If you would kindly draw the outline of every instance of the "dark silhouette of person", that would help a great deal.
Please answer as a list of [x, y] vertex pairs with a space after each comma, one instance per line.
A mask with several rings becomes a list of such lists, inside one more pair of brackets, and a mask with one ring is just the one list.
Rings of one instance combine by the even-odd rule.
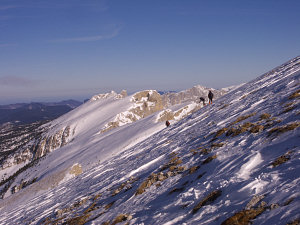
[[200, 97], [200, 102], [204, 103], [203, 104], [203, 106], [207, 105], [205, 103], [205, 99], [202, 97]]
[[210, 90], [208, 94], [209, 102], [209, 104], [212, 104], [213, 96], [214, 96], [211, 90]]
[[167, 119], [166, 124], [167, 127], [170, 126], [170, 123]]

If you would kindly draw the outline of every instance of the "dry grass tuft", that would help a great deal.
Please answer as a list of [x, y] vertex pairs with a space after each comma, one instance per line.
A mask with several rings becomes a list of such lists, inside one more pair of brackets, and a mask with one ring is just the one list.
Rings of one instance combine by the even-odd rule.
[[136, 181], [139, 179], [132, 177], [130, 177], [130, 179], [125, 182], [121, 184], [120, 185], [119, 187], [112, 191], [112, 196], [114, 196], [118, 194], [119, 194], [124, 188], [126, 192], [127, 190], [131, 189], [131, 185]]
[[180, 192], [184, 191], [184, 187], [178, 188], [174, 187], [176, 188], [174, 188], [168, 193], [170, 194], [177, 193], [175, 192]]
[[206, 155], [210, 153], [212, 150], [210, 149], [203, 148], [202, 150], [201, 148], [200, 154]]
[[231, 128], [227, 131], [226, 136], [233, 136], [233, 137], [243, 133], [247, 131], [248, 129], [245, 127], [241, 127], [235, 128], [233, 127]]
[[254, 126], [254, 124], [249, 122], [247, 122], [243, 124], [242, 123], [241, 127], [244, 128], [248, 129], [249, 128], [253, 126]]
[[221, 190], [216, 190], [212, 192], [198, 203], [193, 209], [192, 212], [193, 214], [197, 213], [197, 212], [200, 208], [213, 202], [220, 196], [221, 196], [222, 192]]
[[273, 168], [278, 166], [290, 160], [291, 158], [291, 156], [292, 152], [290, 151], [285, 154], [279, 157], [273, 162], [270, 164], [274, 167]]
[[293, 103], [295, 102], [290, 102], [284, 105], [284, 111], [283, 109], [282, 114], [285, 113], [286, 113], [293, 110], [297, 108], [297, 106]]
[[192, 174], [197, 171], [200, 167], [201, 166], [194, 166], [190, 168], [188, 173], [191, 174]]
[[228, 128], [224, 127], [226, 128], [223, 128], [216, 132], [214, 139], [215, 138], [216, 138], [220, 136], [228, 130]]
[[116, 225], [114, 224], [120, 223], [125, 221], [133, 219], [132, 218], [132, 216], [127, 214], [119, 214], [114, 220], [111, 224], [112, 225]]
[[106, 209], [107, 211], [109, 209], [114, 205], [115, 201], [114, 201], [112, 202], [111, 202], [103, 207]]
[[84, 225], [88, 220], [90, 216], [90, 214], [83, 214], [83, 215], [69, 219], [65, 222], [65, 224], [70, 225]]
[[290, 198], [284, 202], [283, 206], [287, 206], [288, 205], [293, 201], [294, 201], [294, 199], [296, 198], [292, 197]]
[[212, 145], [211, 143], [211, 148], [218, 148], [224, 146], [224, 143], [213, 143]]
[[299, 98], [300, 96], [300, 89], [296, 91], [289, 96], [288, 99], [293, 100], [291, 99]]
[[202, 163], [202, 164], [206, 164], [212, 161], [212, 160], [217, 158], [217, 155], [212, 155], [214, 156], [211, 156], [205, 159]]
[[263, 125], [255, 125], [252, 127], [251, 128], [249, 131], [251, 133], [257, 133], [263, 131], [264, 127]]
[[253, 116], [257, 114], [255, 113], [255, 112], [248, 115], [238, 117], [235, 121], [230, 124], [233, 125], [247, 119], [248, 118]]
[[202, 173], [197, 176], [197, 179], [199, 179], [203, 177], [206, 173], [206, 172]]
[[300, 223], [300, 219], [296, 219], [291, 222], [287, 223], [287, 225], [299, 225]]
[[229, 106], [229, 104], [225, 104], [218, 110], [221, 110]]
[[255, 219], [258, 216], [263, 213], [266, 209], [265, 207], [258, 207], [260, 208], [253, 209], [243, 210], [237, 213], [236, 213], [231, 217], [222, 222], [221, 225], [246, 225], [250, 224], [251, 220]]
[[271, 115], [267, 113], [263, 113], [260, 117], [260, 121], [261, 120], [269, 119], [271, 116]]
[[196, 149], [192, 149], [189, 151], [193, 154], [191, 155], [196, 155], [198, 153]]
[[299, 127], [300, 126], [300, 122], [293, 122], [295, 123], [291, 123], [284, 126], [272, 128], [268, 133], [269, 133], [269, 137], [270, 136], [273, 134], [279, 134], [287, 132], [295, 129]]

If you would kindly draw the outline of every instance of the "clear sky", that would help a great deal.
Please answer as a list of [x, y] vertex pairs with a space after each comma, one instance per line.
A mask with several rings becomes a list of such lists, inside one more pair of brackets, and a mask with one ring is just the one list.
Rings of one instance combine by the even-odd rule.
[[300, 54], [300, 0], [295, 0], [0, 0], [0, 104], [34, 101], [48, 101], [71, 98], [76, 99], [90, 97], [94, 94], [103, 93], [111, 90], [120, 91], [124, 88], [130, 92], [147, 89], [168, 90], [183, 90], [198, 84], [215, 88], [220, 88], [247, 82]]

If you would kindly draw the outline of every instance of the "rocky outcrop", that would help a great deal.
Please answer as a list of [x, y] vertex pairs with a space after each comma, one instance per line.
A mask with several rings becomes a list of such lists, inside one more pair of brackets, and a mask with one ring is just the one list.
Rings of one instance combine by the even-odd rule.
[[175, 93], [167, 93], [162, 95], [162, 99], [164, 107], [165, 106], [171, 106], [184, 103], [190, 101], [199, 102], [199, 98], [202, 97], [207, 101], [208, 101], [208, 97], [207, 96], [210, 89], [214, 94], [214, 98], [216, 99], [225, 94], [227, 92], [221, 90], [221, 91], [210, 88], [205, 87], [198, 85], [190, 89], [183, 91]]
[[131, 101], [133, 103], [132, 107], [129, 108], [129, 110], [121, 113], [117, 114], [114, 120], [106, 124], [104, 128], [100, 132], [103, 133], [117, 127], [122, 126], [126, 124], [134, 122], [138, 120], [146, 117], [158, 111], [160, 111], [164, 108], [161, 95], [156, 91], [150, 90], [146, 90], [148, 91], [144, 91], [138, 92], [132, 96]]
[[68, 143], [68, 139], [70, 136], [70, 127], [68, 126], [56, 132], [54, 135], [46, 136], [40, 139], [39, 143], [34, 147], [38, 150], [35, 151], [34, 159], [37, 159], [58, 148], [62, 147]]
[[122, 90], [120, 94], [118, 94], [114, 91], [112, 91], [109, 93], [95, 95], [88, 101], [94, 101], [104, 99], [112, 98], [117, 99], [121, 99], [125, 97], [127, 97], [127, 92], [126, 90]]
[[[174, 120], [178, 121], [196, 111], [200, 109], [202, 106], [199, 101], [199, 97], [203, 97], [207, 99], [208, 91], [213, 89], [210, 89], [199, 85], [187, 90], [176, 93], [168, 93], [161, 95], [155, 90], [147, 90], [135, 93], [130, 100], [134, 105], [127, 110], [121, 113], [117, 114], [114, 120], [109, 122], [102, 128], [101, 133], [103, 133], [120, 126], [137, 121], [159, 111], [163, 111], [157, 116], [156, 122], [163, 122], [167, 120]], [[215, 99], [226, 93], [225, 91], [213, 90], [214, 95]], [[169, 108], [182, 103], [183, 107], [177, 110], [173, 111]], [[100, 98], [105, 98], [109, 95], [105, 94]], [[116, 95], [115, 91], [113, 95]]]
[[7, 170], [7, 172], [2, 174], [1, 180], [4, 180], [8, 178], [13, 175], [13, 173], [17, 172], [16, 169], [11, 169], [12, 167], [17, 166], [16, 168], [27, 165], [33, 161], [38, 159], [44, 156], [48, 153], [67, 144], [69, 141], [72, 135], [70, 131], [70, 127], [68, 126], [58, 131], [53, 134], [49, 134], [49, 126], [42, 125], [41, 123], [35, 123], [33, 124], [18, 126], [15, 125], [3, 127], [0, 133], [0, 138], [2, 142], [1, 146], [0, 157], [0, 170]]

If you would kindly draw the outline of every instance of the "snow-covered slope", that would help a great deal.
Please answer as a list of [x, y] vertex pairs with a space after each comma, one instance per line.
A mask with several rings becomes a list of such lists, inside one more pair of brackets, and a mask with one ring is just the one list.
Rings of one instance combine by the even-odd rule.
[[[299, 167], [300, 151], [300, 56], [240, 87], [221, 97], [212, 104], [206, 106], [167, 128], [161, 123], [156, 123], [159, 111], [135, 122], [124, 125], [100, 134], [102, 126], [113, 119], [112, 111], [122, 112], [127, 110], [130, 97], [119, 100], [118, 104], [103, 98], [99, 103], [89, 103], [83, 108], [55, 121], [56, 126], [69, 124], [71, 132], [76, 126], [73, 141], [51, 153], [38, 162], [35, 166], [28, 169], [23, 179], [32, 180], [37, 176], [37, 180], [18, 192], [0, 201], [0, 224], [153, 224], [247, 224], [251, 221], [255, 224], [284, 224], [299, 221], [300, 189]], [[99, 114], [88, 115], [90, 111], [98, 110]], [[96, 121], [101, 118], [101, 122], [95, 126]]]

